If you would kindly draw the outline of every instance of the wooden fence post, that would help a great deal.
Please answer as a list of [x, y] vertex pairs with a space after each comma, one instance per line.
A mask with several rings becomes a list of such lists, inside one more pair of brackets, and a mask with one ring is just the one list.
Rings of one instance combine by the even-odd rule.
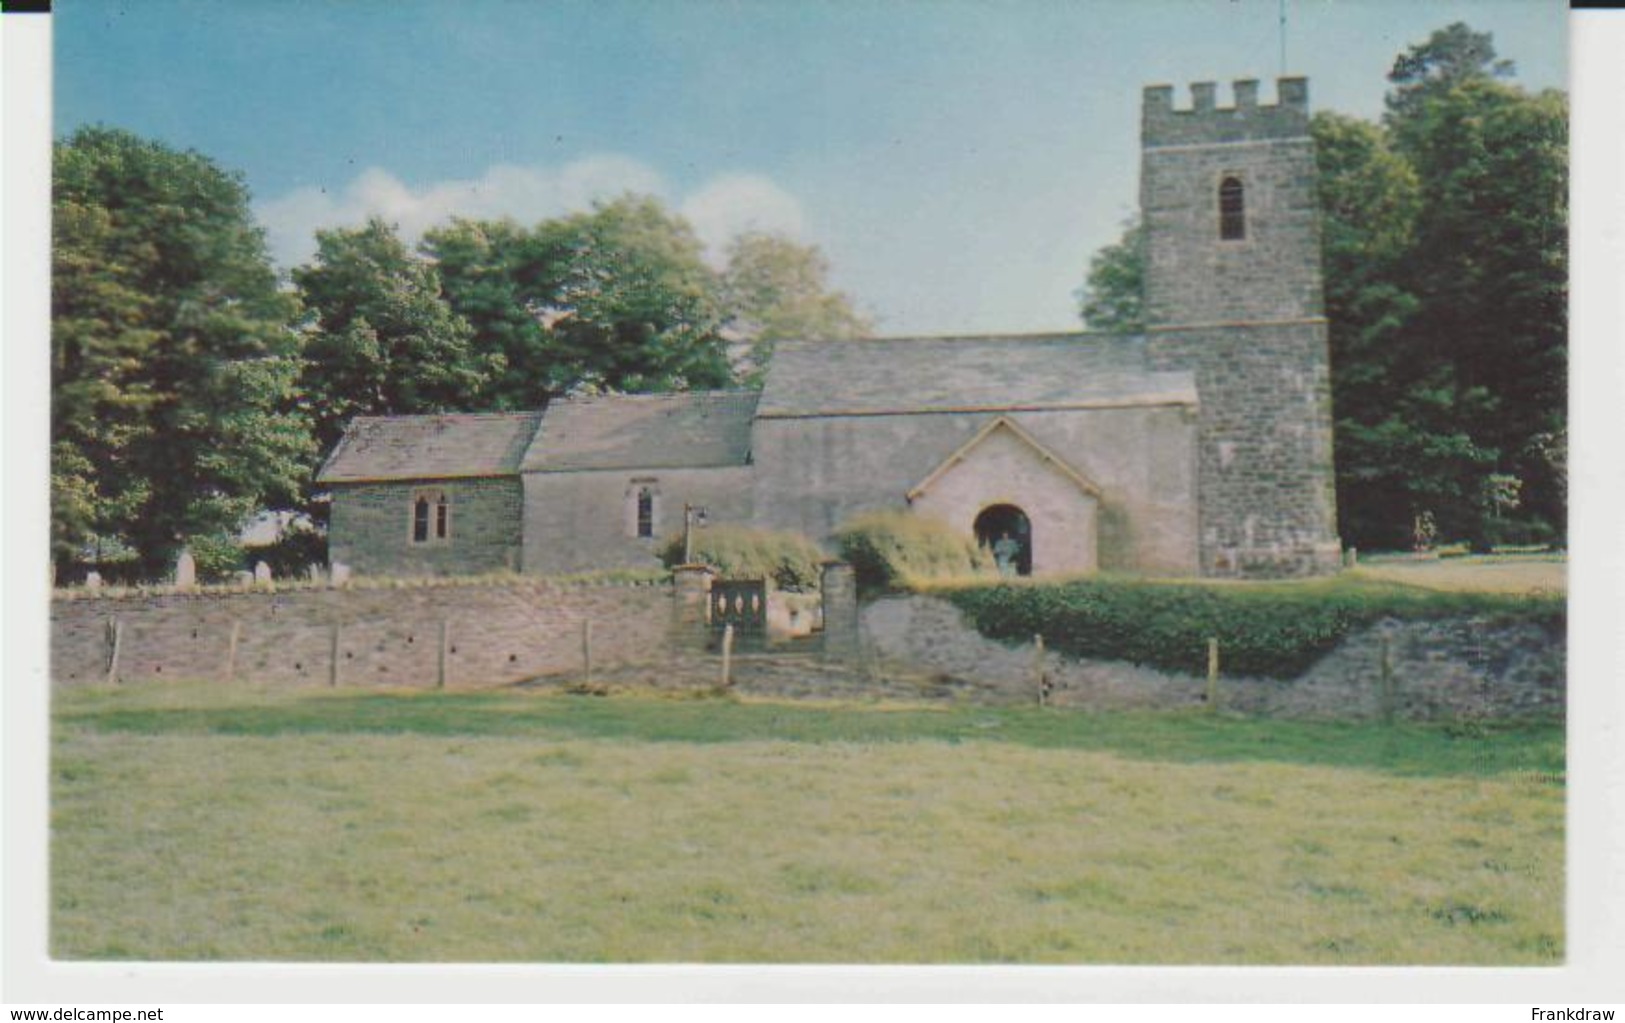
[[225, 672], [225, 680], [228, 685], [234, 682], [235, 676], [241, 627], [241, 619], [232, 619], [228, 642], [227, 662]]
[[592, 643], [592, 620], [583, 618], [582, 627], [582, 652], [584, 668], [584, 683], [591, 685], [593, 672]]
[[1041, 634], [1035, 634], [1033, 638], [1034, 646], [1034, 658], [1033, 667], [1037, 696], [1037, 702], [1039, 706], [1046, 706], [1048, 699], [1048, 682], [1045, 670], [1045, 644]]
[[340, 635], [340, 624], [335, 621], [330, 627], [329, 687], [336, 688], [339, 674]]
[[1209, 711], [1217, 708], [1218, 698], [1218, 684], [1220, 665], [1220, 657], [1219, 642], [1216, 637], [1210, 637], [1207, 642], [1207, 666], [1206, 699]]
[[721, 687], [725, 689], [731, 686], [731, 656], [734, 638], [734, 627], [731, 623], [724, 626], [721, 648], [722, 652]]
[[441, 689], [445, 688], [447, 677], [447, 660], [449, 644], [449, 619], [440, 620], [439, 639], [438, 666], [436, 688]]
[[107, 684], [116, 684], [118, 680], [117, 671], [122, 641], [122, 620], [115, 616], [111, 621], [110, 632], [111, 637], [107, 673]]
[[1392, 666], [1390, 639], [1386, 634], [1379, 639], [1379, 684], [1380, 712], [1384, 724], [1391, 725], [1395, 717], [1395, 690]]

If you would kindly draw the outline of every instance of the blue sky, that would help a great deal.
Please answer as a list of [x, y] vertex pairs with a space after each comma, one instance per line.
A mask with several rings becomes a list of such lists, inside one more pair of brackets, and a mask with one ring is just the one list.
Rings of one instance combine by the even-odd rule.
[[[1143, 84], [1260, 77], [1267, 102], [1281, 68], [1280, 0], [1018, 0], [971, 2], [732, 0], [588, 3], [470, 0], [459, 3], [170, 0], [64, 0], [55, 15], [55, 133], [99, 121], [195, 149], [244, 174], [279, 259], [287, 266], [308, 256], [313, 229], [382, 213], [411, 235], [454, 214], [540, 220], [628, 190], [654, 193], [688, 217], [713, 248], [745, 226], [781, 230], [824, 248], [837, 282], [891, 334], [1075, 329], [1073, 292], [1093, 251], [1113, 240], [1136, 203], [1138, 97]], [[1380, 114], [1385, 73], [1397, 51], [1456, 19], [1491, 32], [1527, 87], [1565, 86], [1566, 7], [1543, 0], [1424, 2], [1420, 0], [1287, 0], [1286, 72], [1309, 75], [1313, 106], [1371, 118]]]

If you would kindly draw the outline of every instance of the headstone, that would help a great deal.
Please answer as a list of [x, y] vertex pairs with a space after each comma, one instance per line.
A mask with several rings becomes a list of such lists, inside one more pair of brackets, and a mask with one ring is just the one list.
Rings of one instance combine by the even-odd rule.
[[344, 585], [350, 579], [351, 571], [349, 566], [339, 562], [335, 561], [330, 564], [330, 580], [332, 585], [337, 586]]
[[254, 579], [257, 584], [269, 584], [272, 580], [272, 573], [269, 565], [265, 561], [261, 560], [255, 564], [254, 571]]
[[85, 586], [88, 590], [98, 590], [102, 588], [103, 582], [99, 572], [92, 570], [86, 575]]
[[177, 559], [174, 577], [174, 586], [182, 588], [192, 587], [196, 585], [196, 567], [194, 558], [189, 550], [183, 549]]

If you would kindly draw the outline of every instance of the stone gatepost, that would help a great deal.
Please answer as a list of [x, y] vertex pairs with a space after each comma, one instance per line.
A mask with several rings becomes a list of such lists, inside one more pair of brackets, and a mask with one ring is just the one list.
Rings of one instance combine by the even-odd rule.
[[704, 650], [709, 640], [709, 614], [710, 592], [715, 573], [711, 566], [700, 564], [679, 565], [673, 569], [673, 614], [671, 638], [674, 648], [682, 650]]
[[860, 652], [860, 622], [855, 575], [851, 565], [833, 560], [824, 564], [821, 577], [824, 652], [826, 656], [841, 659], [856, 659]]

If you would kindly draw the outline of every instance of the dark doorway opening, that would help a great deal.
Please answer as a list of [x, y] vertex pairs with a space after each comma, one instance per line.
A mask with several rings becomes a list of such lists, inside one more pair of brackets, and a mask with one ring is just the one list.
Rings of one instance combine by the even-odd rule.
[[1019, 507], [1008, 504], [996, 504], [984, 509], [975, 520], [974, 529], [978, 544], [990, 552], [1003, 575], [1031, 576], [1033, 546], [1030, 520]]

